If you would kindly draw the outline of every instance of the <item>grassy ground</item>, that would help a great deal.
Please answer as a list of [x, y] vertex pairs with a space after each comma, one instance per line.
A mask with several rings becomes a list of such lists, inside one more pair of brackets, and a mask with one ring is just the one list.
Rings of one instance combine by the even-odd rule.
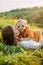
[[[37, 49], [32, 49], [26, 50], [18, 46], [13, 46], [5, 45], [5, 43], [0, 42], [0, 61], [0, 65], [43, 65], [43, 48]], [[15, 21], [17, 20], [11, 19], [6, 20], [8, 19], [0, 19], [0, 41], [2, 40], [2, 36], [1, 31], [4, 26], [8, 25], [8, 24], [16, 26], [15, 25]], [[30, 28], [33, 29], [37, 29], [37, 28], [41, 30], [42, 31], [43, 31], [43, 27], [39, 27], [36, 25], [32, 24], [32, 26], [30, 23]]]
[[[0, 42], [0, 65], [43, 65], [43, 48], [37, 49], [32, 49], [26, 50], [21, 47], [17, 46], [13, 46], [5, 45], [5, 43]], [[30, 24], [30, 28], [32, 29], [36, 29], [39, 28], [42, 32], [43, 30], [43, 28], [40, 28], [36, 26]], [[1, 30], [0, 31], [0, 41], [2, 39]]]
[[43, 48], [41, 49], [42, 48], [38, 49], [32, 49], [26, 50], [21, 47], [17, 46], [13, 46], [5, 45], [4, 43], [0, 42], [0, 65], [43, 65]]

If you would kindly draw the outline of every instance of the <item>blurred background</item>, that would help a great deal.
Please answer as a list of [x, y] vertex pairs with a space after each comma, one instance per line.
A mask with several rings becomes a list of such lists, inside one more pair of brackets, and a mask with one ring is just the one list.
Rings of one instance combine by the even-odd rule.
[[8, 25], [8, 24], [16, 26], [15, 25], [16, 21], [21, 18], [22, 19], [26, 19], [28, 23], [32, 29], [37, 28], [41, 29], [42, 32], [43, 30], [43, 0], [0, 0], [0, 40], [2, 36], [1, 33], [1, 31], [4, 26]]

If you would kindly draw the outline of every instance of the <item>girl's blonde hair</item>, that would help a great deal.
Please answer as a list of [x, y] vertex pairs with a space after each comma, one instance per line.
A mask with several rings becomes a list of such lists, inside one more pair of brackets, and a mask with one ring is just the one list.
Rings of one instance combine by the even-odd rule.
[[20, 20], [17, 20], [16, 25], [20, 22], [25, 22], [23, 23], [27, 24], [27, 20], [22, 19], [18, 19]]

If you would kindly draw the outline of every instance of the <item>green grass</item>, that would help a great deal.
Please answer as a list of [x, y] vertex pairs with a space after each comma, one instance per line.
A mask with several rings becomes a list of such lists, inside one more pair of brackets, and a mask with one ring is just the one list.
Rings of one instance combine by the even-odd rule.
[[21, 47], [17, 46], [13, 46], [5, 45], [5, 43], [0, 42], [0, 65], [43, 65], [43, 48], [41, 49], [42, 48], [38, 49], [32, 49], [26, 50]]
[[36, 24], [30, 24], [30, 28], [33, 29], [40, 29], [43, 33], [43, 27], [39, 27], [42, 26], [43, 24], [38, 24], [41, 26], [39, 26]]
[[[43, 48], [41, 49], [42, 48], [38, 49], [32, 49], [26, 50], [21, 47], [17, 46], [11, 46], [7, 45], [4, 43], [0, 42], [0, 65], [43, 65]], [[40, 27], [38, 27], [33, 25], [31, 26], [30, 24], [31, 29], [36, 29]], [[0, 29], [0, 40], [2, 40], [2, 36], [1, 31]], [[43, 31], [43, 27], [42, 29], [40, 28], [41, 31]]]

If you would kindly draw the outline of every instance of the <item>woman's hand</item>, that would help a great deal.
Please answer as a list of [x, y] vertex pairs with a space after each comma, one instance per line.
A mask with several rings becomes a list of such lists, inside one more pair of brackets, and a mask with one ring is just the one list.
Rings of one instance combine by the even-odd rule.
[[22, 40], [18, 37], [15, 37], [15, 39], [17, 42]]

